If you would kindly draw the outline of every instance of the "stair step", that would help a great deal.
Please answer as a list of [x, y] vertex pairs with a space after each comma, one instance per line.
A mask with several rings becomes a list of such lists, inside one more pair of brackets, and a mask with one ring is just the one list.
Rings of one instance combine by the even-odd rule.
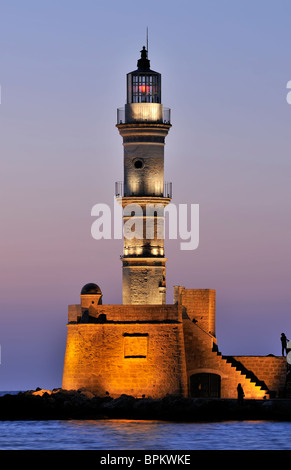
[[228, 356], [222, 355], [222, 358], [234, 368], [248, 379], [257, 386], [261, 388], [262, 391], [267, 391], [265, 392], [269, 393], [268, 389], [265, 383], [257, 378], [253, 372], [247, 369], [238, 361], [231, 356]]

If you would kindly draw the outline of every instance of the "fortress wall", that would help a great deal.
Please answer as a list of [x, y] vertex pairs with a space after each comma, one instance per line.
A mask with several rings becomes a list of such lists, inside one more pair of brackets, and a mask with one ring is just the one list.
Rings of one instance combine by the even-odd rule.
[[[206, 334], [208, 332], [215, 333], [215, 290], [207, 289], [187, 289], [179, 286], [174, 288], [174, 302], [181, 304], [186, 307], [186, 311], [190, 320], [196, 319], [197, 323], [184, 321], [185, 341], [188, 378], [189, 383], [189, 371], [194, 370], [203, 369], [218, 373], [221, 377], [221, 391], [222, 397], [229, 398], [235, 398], [237, 395], [236, 387], [239, 382], [243, 383], [246, 394], [249, 398], [260, 398], [261, 392], [253, 387], [243, 376], [227, 363], [221, 356], [217, 356], [212, 350], [212, 345], [217, 340]], [[284, 389], [286, 377], [286, 358], [270, 356], [233, 356], [238, 361], [247, 369], [253, 372], [258, 379], [264, 382], [270, 391], [276, 392], [277, 397], [280, 390]]]
[[[106, 320], [109, 321], [182, 321], [182, 306], [176, 305], [119, 305], [97, 305], [91, 310], [90, 308], [90, 315], [98, 318], [99, 315], [106, 315]], [[69, 306], [69, 322], [77, 321], [77, 315], [80, 315], [79, 311], [76, 305]]]
[[196, 370], [207, 367], [217, 367], [217, 363], [215, 361], [217, 354], [212, 351], [213, 344], [216, 344], [216, 338], [208, 334], [197, 325], [193, 323], [190, 319], [184, 319], [183, 323], [186, 360], [188, 378], [191, 371]]
[[190, 386], [190, 379], [192, 375], [201, 373], [216, 374], [220, 376], [221, 380], [221, 398], [226, 398], [237, 399], [237, 386], [240, 382], [245, 392], [245, 397], [251, 399], [263, 399], [266, 392], [257, 386], [237, 370], [220, 355], [212, 350], [212, 345], [216, 343], [216, 339], [200, 328], [190, 320], [188, 319], [183, 321], [187, 376], [189, 394], [191, 393]]
[[73, 304], [68, 306], [68, 322], [76, 321], [81, 318], [82, 314], [81, 304]]
[[174, 287], [174, 301], [182, 304], [187, 310], [187, 314], [191, 320], [195, 319], [198, 323], [199, 326], [207, 332], [209, 332], [213, 335], [215, 335], [215, 320], [216, 298], [216, 291], [212, 289], [186, 289], [182, 287]]
[[[221, 398], [237, 398], [237, 384], [241, 382], [247, 398], [264, 398], [265, 392], [234, 367], [222, 356], [213, 351], [213, 346], [216, 342], [216, 338], [205, 330], [208, 322], [204, 321], [207, 316], [214, 322], [215, 291], [179, 288], [180, 302], [174, 305], [92, 305], [89, 309], [90, 315], [97, 318], [101, 315], [106, 315], [106, 323], [74, 323], [82, 312], [81, 305], [69, 305], [69, 321], [68, 330], [63, 379], [63, 388], [70, 389], [86, 388], [102, 395], [108, 392], [115, 397], [124, 393], [135, 396], [150, 396], [154, 398], [160, 398], [168, 394], [183, 395], [190, 395], [190, 376], [201, 373], [219, 374], [221, 381]], [[286, 368], [286, 358], [271, 356], [234, 356], [234, 358], [266, 384], [269, 390], [278, 393], [285, 386]], [[182, 314], [186, 309], [187, 315], [182, 318]], [[196, 319], [197, 323], [192, 322], [191, 317]], [[199, 312], [203, 315], [199, 322]]]
[[74, 324], [68, 325], [67, 341], [65, 357], [62, 389], [73, 389], [86, 388], [103, 397], [107, 391], [113, 398], [125, 393], [139, 398], [143, 395], [155, 398], [160, 398], [168, 394], [184, 396], [187, 392], [187, 385], [183, 333], [182, 324], [161, 323], [157, 324]]
[[287, 364], [286, 357], [270, 356], [234, 356], [235, 359], [240, 362], [249, 370], [253, 371], [256, 376], [261, 380], [264, 381], [270, 391], [278, 391], [284, 388], [286, 379]]

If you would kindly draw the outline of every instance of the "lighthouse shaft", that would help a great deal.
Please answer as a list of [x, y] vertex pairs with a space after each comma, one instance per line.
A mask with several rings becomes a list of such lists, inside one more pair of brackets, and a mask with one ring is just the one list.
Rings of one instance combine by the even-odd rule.
[[150, 70], [145, 47], [141, 52], [141, 58], [138, 62], [138, 69], [134, 72], [127, 74], [127, 102], [122, 116], [119, 110], [117, 127], [123, 139], [124, 157], [124, 179], [122, 192], [119, 190], [119, 199], [123, 207], [124, 235], [124, 243], [122, 259], [123, 268], [123, 304], [164, 304], [166, 300], [166, 282], [164, 240], [164, 207], [171, 201], [171, 185], [164, 183], [164, 153], [165, 139], [171, 126], [169, 116], [169, 111], [164, 112], [161, 102], [161, 75]]

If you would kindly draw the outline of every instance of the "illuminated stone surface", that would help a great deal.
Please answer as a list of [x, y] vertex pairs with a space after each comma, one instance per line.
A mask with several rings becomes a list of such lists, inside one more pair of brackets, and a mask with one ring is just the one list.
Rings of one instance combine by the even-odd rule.
[[[164, 194], [164, 151], [165, 139], [171, 126], [170, 122], [163, 120], [163, 108], [161, 103], [160, 74], [150, 70], [146, 52], [143, 48], [137, 71], [128, 74], [127, 102], [123, 119], [119, 119], [117, 126], [123, 140], [124, 156], [124, 173], [123, 194], [118, 193], [118, 201], [125, 208], [129, 204], [138, 204], [141, 208], [140, 220], [143, 231], [143, 237], [129, 239], [125, 235], [122, 260], [123, 280], [123, 305], [102, 305], [102, 294], [100, 288], [82, 290], [79, 304], [69, 306], [67, 341], [64, 365], [62, 389], [76, 389], [84, 388], [100, 396], [118, 397], [123, 394], [140, 397], [162, 398], [169, 394], [183, 397], [196, 396], [201, 397], [236, 398], [238, 383], [242, 385], [246, 398], [263, 399], [274, 395], [279, 396], [285, 385], [286, 373], [286, 359], [281, 357], [234, 357], [224, 356], [219, 352], [215, 332], [215, 289], [186, 289], [181, 286], [174, 286], [174, 305], [166, 305], [166, 261], [164, 243], [156, 224], [152, 238], [145, 231], [146, 223], [164, 222], [164, 208], [171, 200], [171, 194]], [[162, 208], [158, 215], [150, 216], [146, 209], [149, 204], [160, 204]], [[124, 228], [132, 221], [132, 212], [124, 215]]]

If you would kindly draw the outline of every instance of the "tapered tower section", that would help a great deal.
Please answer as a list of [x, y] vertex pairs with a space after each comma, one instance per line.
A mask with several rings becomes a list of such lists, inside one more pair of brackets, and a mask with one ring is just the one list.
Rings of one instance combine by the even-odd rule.
[[123, 139], [124, 155], [124, 181], [116, 183], [116, 196], [123, 207], [124, 231], [124, 243], [122, 259], [123, 279], [123, 304], [165, 304], [166, 298], [166, 262], [164, 246], [164, 208], [171, 201], [172, 193], [171, 183], [164, 182], [164, 153], [165, 139], [171, 126], [170, 119], [170, 110], [163, 107], [161, 100], [161, 74], [151, 70], [147, 50], [143, 47], [140, 58], [137, 63], [138, 69], [127, 74], [127, 103], [117, 111], [117, 127]]

